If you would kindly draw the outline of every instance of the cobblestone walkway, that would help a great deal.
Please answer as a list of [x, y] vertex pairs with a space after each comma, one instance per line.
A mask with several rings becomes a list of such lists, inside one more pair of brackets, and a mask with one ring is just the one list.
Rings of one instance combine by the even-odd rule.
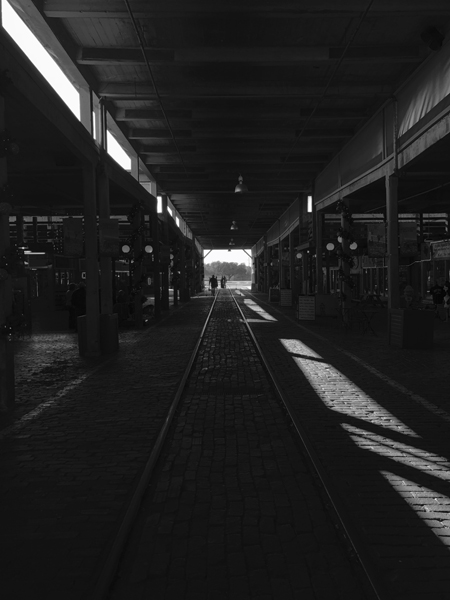
[[[277, 405], [269, 399], [265, 383], [247, 344], [242, 353], [234, 329], [226, 316], [203, 354], [193, 381], [202, 393], [191, 387], [156, 488], [150, 490], [140, 532], [133, 539], [115, 592], [119, 598], [150, 597], [187, 598], [209, 598], [202, 576], [218, 578], [213, 598], [289, 598], [315, 600], [335, 600], [346, 589], [345, 599], [363, 599], [354, 572], [344, 558], [332, 524], [324, 523], [317, 489], [307, 473]], [[95, 362], [79, 358], [75, 335], [42, 334], [18, 343], [16, 356], [17, 406], [12, 418], [0, 422], [0, 508], [2, 595], [6, 600], [30, 598], [87, 600], [127, 504], [211, 304], [211, 297], [195, 298], [172, 313], [161, 325], [147, 330], [123, 332], [119, 354]], [[448, 600], [450, 585], [450, 522], [449, 455], [450, 397], [448, 393], [450, 354], [450, 324], [436, 320], [434, 348], [426, 351], [401, 349], [388, 346], [385, 327], [377, 329], [378, 336], [341, 331], [332, 321], [296, 322], [293, 310], [268, 304], [266, 295], [245, 293], [240, 299], [259, 341], [343, 498], [347, 503], [396, 600]], [[162, 551], [149, 566], [148, 559], [156, 547]], [[329, 586], [330, 568], [336, 588]], [[296, 558], [297, 576], [291, 576]], [[187, 580], [187, 573], [200, 575]]]
[[[448, 441], [450, 422], [450, 396], [442, 391], [448, 378], [449, 347], [445, 343], [446, 329], [441, 329], [433, 350], [406, 350], [388, 346], [382, 330], [377, 337], [348, 334], [336, 329], [325, 328], [319, 323], [295, 323], [290, 310], [275, 308], [266, 303], [263, 295], [245, 295], [239, 299], [248, 318], [252, 318], [252, 329], [276, 373], [283, 388], [341, 495], [354, 518], [395, 599], [421, 599], [448, 600], [450, 587], [450, 456]], [[422, 379], [427, 379], [427, 387], [420, 386]], [[414, 392], [418, 389], [422, 390], [423, 396]]]
[[[6, 600], [43, 599], [85, 600], [93, 589], [98, 573], [119, 524], [120, 518], [148, 456], [179, 381], [182, 376], [211, 304], [211, 298], [193, 300], [158, 326], [130, 335], [116, 355], [92, 372], [92, 365], [88, 365], [83, 373], [83, 363], [75, 356], [71, 340], [63, 337], [59, 347], [47, 348], [52, 361], [36, 353], [35, 360], [27, 361], [26, 367], [35, 368], [42, 385], [30, 386], [30, 393], [35, 389], [44, 401], [32, 417], [16, 421], [0, 432], [0, 530], [2, 534], [0, 561], [2, 568], [1, 595]], [[54, 370], [55, 387], [45, 390], [43, 382], [47, 368], [58, 364], [57, 354], [69, 367], [71, 381], [62, 369]], [[22, 349], [24, 355], [40, 344], [46, 347], [41, 337]], [[67, 390], [63, 396], [55, 394], [63, 385]], [[25, 372], [19, 360], [19, 376]]]
[[211, 600], [278, 599], [345, 600], [366, 598], [358, 575], [331, 520], [305, 461], [297, 446], [283, 412], [280, 408], [236, 308], [227, 292], [221, 291], [211, 323], [160, 463], [159, 473], [150, 486], [111, 597], [115, 600], [134, 598]]

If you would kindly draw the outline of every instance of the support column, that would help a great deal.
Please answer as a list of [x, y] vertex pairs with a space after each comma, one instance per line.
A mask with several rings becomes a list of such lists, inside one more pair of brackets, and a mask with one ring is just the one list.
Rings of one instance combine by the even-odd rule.
[[[162, 292], [161, 297], [161, 310], [169, 310], [169, 264], [165, 260], [161, 265], [161, 288]], [[168, 207], [168, 200], [166, 195], [162, 195], [162, 203], [163, 225], [163, 242], [165, 246], [169, 245]]]
[[322, 254], [323, 238], [323, 230], [324, 214], [320, 212], [318, 214], [313, 208], [315, 219], [315, 235], [316, 257], [316, 278], [317, 294], [324, 294], [323, 275], [323, 258]]
[[[175, 307], [178, 306], [178, 284], [179, 282], [177, 264], [178, 266], [178, 259], [177, 255], [178, 251], [178, 240], [175, 240], [171, 246], [171, 250], [174, 257], [172, 261], [172, 275], [173, 297], [173, 303]], [[202, 260], [202, 268], [203, 266], [203, 257]]]
[[306, 250], [302, 250], [302, 274], [301, 293], [305, 296], [308, 292], [308, 254]]
[[279, 238], [278, 247], [278, 273], [279, 271], [278, 283], [279, 289], [281, 289], [285, 287], [284, 282], [283, 272], [282, 261], [282, 250], [283, 250], [281, 238]]
[[[113, 314], [113, 288], [112, 265], [112, 257], [100, 256], [100, 263], [101, 279], [100, 283], [101, 293], [101, 314]], [[101, 220], [110, 218], [109, 180], [107, 166], [103, 163], [99, 163], [97, 170], [97, 191], [99, 218]]]
[[133, 300], [134, 304], [134, 323], [137, 329], [143, 328], [142, 289], [141, 291], [143, 272], [143, 235], [142, 231], [144, 226], [144, 217], [142, 208], [139, 204], [132, 221], [133, 231], [137, 233], [134, 242], [133, 254], [135, 259], [133, 273], [133, 280], [134, 296]]
[[[13, 292], [11, 274], [4, 264], [0, 269], [0, 412], [6, 412], [13, 407], [15, 399], [14, 354], [13, 340], [7, 329], [7, 321], [12, 313]], [[0, 202], [0, 262], [5, 262], [2, 257], [7, 257], [10, 249], [9, 216], [11, 212], [11, 206], [6, 202]], [[0, 157], [0, 189], [7, 185], [7, 157]], [[4, 99], [0, 94], [0, 131], [4, 131], [5, 126]]]
[[190, 299], [187, 297], [188, 293], [186, 287], [186, 265], [185, 248], [185, 244], [182, 238], [180, 246], [180, 301], [184, 302]]
[[[343, 272], [344, 277], [341, 281], [341, 289], [342, 307], [348, 310], [351, 306], [351, 297], [352, 289], [350, 285], [345, 282], [350, 276], [350, 267], [349, 263], [341, 258], [340, 261], [340, 268]], [[340, 224], [343, 232], [341, 246], [343, 256], [350, 254], [348, 235], [349, 237], [349, 230], [350, 226], [344, 211], [341, 214]], [[340, 202], [348, 208], [349, 204], [348, 199], [344, 199]], [[348, 313], [344, 312], [344, 320], [348, 321]]]
[[270, 286], [269, 279], [269, 251], [266, 236], [264, 236], [263, 264], [264, 276], [263, 289], [262, 287], [261, 291], [267, 294]]
[[294, 238], [294, 234], [292, 230], [289, 235], [289, 274], [290, 284], [290, 288], [294, 293], [295, 270], [294, 262], [295, 258]]
[[399, 271], [398, 231], [398, 178], [394, 175], [386, 176], [386, 201], [387, 223], [387, 242], [388, 264], [388, 309], [400, 308]]
[[[100, 355], [99, 327], [99, 288], [98, 255], [97, 216], [96, 187], [96, 180], [94, 167], [91, 163], [83, 166], [83, 190], [84, 212], [85, 251], [86, 273], [86, 327], [85, 352], [86, 356], [96, 356]], [[83, 330], [79, 328], [79, 336], [83, 336]]]
[[419, 220], [420, 234], [419, 236], [421, 261], [420, 266], [420, 294], [423, 299], [426, 297], [427, 291], [427, 264], [429, 264], [425, 261], [424, 244], [424, 224], [423, 213], [421, 212], [419, 216]]
[[153, 270], [154, 302], [154, 309], [155, 317], [157, 318], [161, 316], [161, 300], [160, 277], [160, 263], [159, 240], [159, 236], [158, 215], [156, 212], [151, 214], [151, 224], [153, 244], [153, 253], [154, 257]]

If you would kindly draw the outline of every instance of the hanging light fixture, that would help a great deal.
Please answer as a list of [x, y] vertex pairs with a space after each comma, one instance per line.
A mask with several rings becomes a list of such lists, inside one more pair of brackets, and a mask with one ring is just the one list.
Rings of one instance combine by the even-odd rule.
[[233, 230], [238, 230], [238, 225], [237, 227], [236, 221], [232, 221], [232, 223], [230, 229]]
[[235, 189], [235, 193], [244, 193], [248, 192], [248, 187], [243, 183], [243, 179], [242, 175], [239, 175], [238, 180], [238, 185], [236, 185]]
[[234, 246], [235, 244], [233, 239], [232, 237], [229, 243], [229, 246]]

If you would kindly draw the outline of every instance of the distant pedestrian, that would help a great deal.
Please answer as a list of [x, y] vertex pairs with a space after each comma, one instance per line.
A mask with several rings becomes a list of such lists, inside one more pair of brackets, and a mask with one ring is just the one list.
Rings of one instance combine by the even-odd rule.
[[226, 287], [226, 284], [227, 280], [225, 276], [222, 276], [221, 281], [221, 287], [222, 289]]
[[210, 286], [211, 290], [211, 294], [214, 296], [216, 292], [216, 288], [218, 287], [218, 281], [216, 275], [212, 275], [209, 281]]
[[75, 283], [70, 283], [67, 291], [65, 295], [65, 303], [66, 309], [69, 313], [69, 329], [76, 329], [75, 310], [74, 306], [72, 304], [72, 296], [76, 288]]
[[71, 299], [71, 303], [74, 308], [75, 316], [75, 331], [78, 331], [77, 322], [78, 317], [86, 314], [86, 285], [84, 281], [80, 281], [77, 288], [73, 293]]

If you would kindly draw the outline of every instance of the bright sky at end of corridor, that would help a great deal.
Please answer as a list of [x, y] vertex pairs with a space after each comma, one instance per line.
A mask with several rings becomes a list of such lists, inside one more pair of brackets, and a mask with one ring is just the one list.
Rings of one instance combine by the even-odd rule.
[[240, 264], [244, 264], [247, 266], [251, 266], [251, 259], [249, 255], [252, 253], [248, 250], [248, 254], [242, 250], [231, 250], [230, 252], [227, 250], [214, 250], [210, 251], [206, 250], [203, 252], [206, 257], [203, 263], [208, 264], [218, 261], [223, 262], [232, 262]]

